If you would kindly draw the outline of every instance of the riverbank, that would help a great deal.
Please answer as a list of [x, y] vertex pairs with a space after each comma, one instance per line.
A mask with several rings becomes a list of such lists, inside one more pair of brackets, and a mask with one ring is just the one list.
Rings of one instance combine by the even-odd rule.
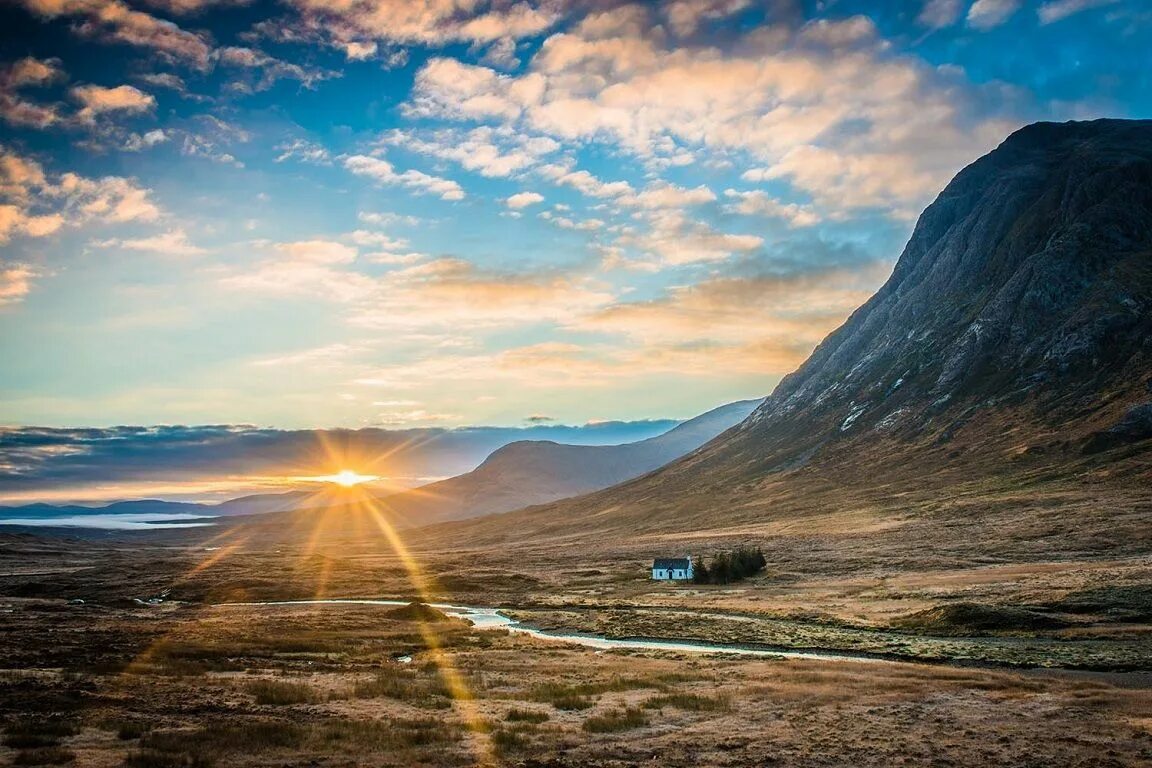
[[662, 766], [833, 765], [884, 768], [899, 764], [969, 766], [1136, 766], [1152, 759], [1152, 690], [1135, 675], [1116, 683], [1080, 674], [667, 650], [656, 648], [590, 648], [482, 622], [496, 611], [430, 622], [426, 611], [410, 612], [374, 601], [262, 605], [169, 603], [115, 606], [54, 600], [1, 598], [6, 641], [0, 645], [0, 719], [10, 746], [0, 746], [0, 762], [36, 760], [41, 753], [17, 746], [38, 738], [59, 759], [86, 766], [229, 766], [273, 768], [287, 764], [467, 767], [481, 764], [539, 768], [613, 768], [654, 762]]
[[[959, 666], [1065, 669], [1104, 672], [1148, 672], [1148, 649], [1145, 643], [1102, 640], [1073, 642], [1041, 637], [939, 637], [703, 611], [643, 608], [625, 609], [500, 609], [433, 602], [431, 606], [482, 629], [504, 629], [540, 638], [604, 650], [654, 650], [692, 654], [701, 653], [843, 661], [917, 662]], [[238, 606], [402, 606], [409, 601], [371, 598], [333, 598], [232, 604]]]

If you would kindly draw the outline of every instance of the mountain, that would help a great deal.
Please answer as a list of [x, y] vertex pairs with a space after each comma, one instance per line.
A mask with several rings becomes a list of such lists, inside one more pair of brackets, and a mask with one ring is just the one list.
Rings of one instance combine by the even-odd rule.
[[399, 519], [418, 524], [483, 516], [599, 490], [640, 476], [689, 453], [746, 418], [761, 401], [749, 400], [727, 404], [682, 423], [664, 434], [637, 442], [608, 446], [569, 445], [548, 441], [517, 441], [496, 450], [473, 471], [406, 492], [386, 497], [383, 501]]
[[[636, 477], [686, 454], [744, 419], [760, 401], [750, 400], [728, 404], [681, 423], [666, 432], [637, 442], [614, 445], [565, 444], [542, 440], [526, 440], [509, 443], [497, 449], [473, 471], [409, 491], [383, 497], [383, 501], [391, 510], [398, 525], [417, 525], [502, 512], [596, 490]], [[36, 504], [0, 508], [0, 519], [42, 519], [102, 515], [193, 515], [219, 517], [243, 517], [280, 512], [302, 512], [306, 517], [323, 497], [305, 490], [281, 493], [250, 495], [215, 504], [145, 500], [123, 501], [97, 507]]]
[[426, 532], [435, 541], [475, 544], [565, 536], [638, 540], [645, 535], [760, 537], [786, 535], [813, 548], [807, 568], [827, 570], [832, 562], [890, 554], [904, 563], [951, 557], [1024, 558], [1059, 550], [1075, 553], [1145, 551], [1152, 512], [1152, 144], [1152, 121], [1100, 121], [1028, 125], [958, 174], [921, 216], [887, 283], [822, 343], [745, 421], [692, 454], [644, 477], [598, 493], [509, 515]]
[[306, 492], [293, 491], [277, 494], [262, 494], [246, 496], [215, 504], [206, 504], [148, 499], [113, 502], [102, 506], [56, 505], [41, 503], [13, 506], [0, 506], [0, 518], [13, 519], [44, 519], [100, 515], [186, 515], [209, 516], [234, 516], [286, 511], [296, 508], [303, 501], [313, 495]]

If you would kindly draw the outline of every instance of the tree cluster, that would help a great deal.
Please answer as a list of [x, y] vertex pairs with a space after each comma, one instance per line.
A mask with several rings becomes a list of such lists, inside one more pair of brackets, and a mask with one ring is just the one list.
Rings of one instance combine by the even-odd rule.
[[742, 546], [734, 551], [717, 553], [709, 564], [702, 558], [694, 566], [693, 582], [703, 584], [728, 584], [758, 573], [766, 567], [766, 559], [761, 549]]

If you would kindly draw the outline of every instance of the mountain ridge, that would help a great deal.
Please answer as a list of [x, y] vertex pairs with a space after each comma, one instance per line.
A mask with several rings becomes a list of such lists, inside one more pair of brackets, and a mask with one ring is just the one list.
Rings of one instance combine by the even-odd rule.
[[[1025, 481], [1038, 489], [1034, 501], [1050, 493], [1087, 504], [1081, 485], [1090, 477], [1145, 514], [1150, 502], [1136, 481], [1150, 476], [1139, 416], [1152, 388], [1152, 120], [1029, 125], [959, 173], [922, 214], [889, 280], [820, 345], [743, 423], [686, 457], [641, 478], [598, 493], [465, 526], [428, 531], [429, 542], [463, 537], [472, 542], [544, 539], [550, 536], [712, 534], [725, 530], [753, 530], [793, 516], [820, 516], [837, 507], [866, 509], [870, 524], [899, 526], [902, 536], [927, 524], [957, 487], [1002, 484], [987, 504], [996, 509]], [[1094, 459], [1085, 449], [1096, 435], [1112, 430], [1118, 446]], [[1069, 540], [1109, 535], [1107, 518], [1095, 517]], [[899, 494], [907, 494], [926, 510], [922, 518], [891, 520], [902, 512]], [[1136, 428], [1118, 428], [1127, 418]]]

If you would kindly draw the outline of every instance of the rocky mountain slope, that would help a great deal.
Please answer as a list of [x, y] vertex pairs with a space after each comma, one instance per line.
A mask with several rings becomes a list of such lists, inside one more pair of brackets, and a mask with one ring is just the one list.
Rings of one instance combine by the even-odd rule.
[[958, 174], [922, 215], [888, 282], [841, 326], [740, 425], [686, 458], [633, 482], [577, 499], [491, 519], [470, 526], [429, 531], [430, 540], [500, 541], [573, 537], [711, 537], [803, 536], [849, 559], [883, 551], [908, 560], [982, 551], [989, 556], [1026, 559], [1050, 551], [1124, 551], [1148, 547], [1147, 526], [1152, 519], [1152, 405], [1152, 121], [1101, 121], [1027, 126]]
[[761, 401], [750, 400], [731, 403], [714, 409], [681, 424], [662, 435], [637, 442], [611, 446], [568, 445], [549, 441], [518, 441], [498, 449], [473, 471], [383, 499], [384, 503], [399, 519], [421, 524], [474, 517], [508, 511], [595, 491], [638, 477], [689, 453], [746, 418]]

